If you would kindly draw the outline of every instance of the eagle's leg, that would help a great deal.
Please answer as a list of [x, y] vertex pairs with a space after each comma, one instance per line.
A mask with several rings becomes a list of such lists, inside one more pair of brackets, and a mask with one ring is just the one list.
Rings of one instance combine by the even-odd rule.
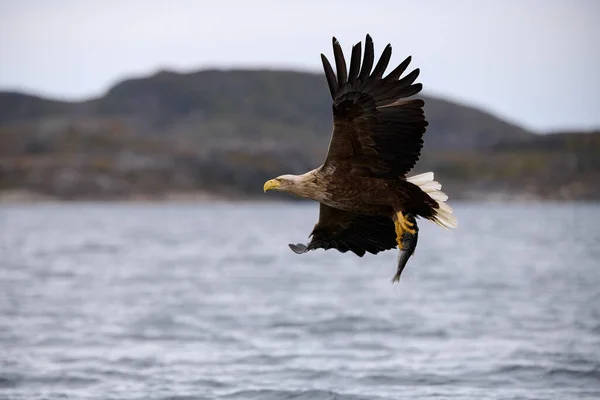
[[396, 211], [393, 218], [395, 226], [396, 236], [396, 240], [400, 250], [404, 250], [403, 245], [404, 237], [405, 233], [412, 235], [416, 234], [416, 230], [414, 227], [414, 223], [405, 218], [402, 211]]

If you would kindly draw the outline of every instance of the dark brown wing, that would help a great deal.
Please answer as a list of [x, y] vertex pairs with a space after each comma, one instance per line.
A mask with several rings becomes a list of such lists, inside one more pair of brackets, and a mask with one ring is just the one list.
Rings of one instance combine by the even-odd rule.
[[383, 177], [393, 179], [405, 176], [414, 166], [419, 158], [423, 142], [422, 138], [428, 124], [423, 113], [424, 100], [418, 99], [403, 99], [421, 92], [422, 85], [414, 82], [420, 73], [418, 68], [399, 80], [411, 61], [410, 56], [385, 77], [382, 77], [391, 57], [391, 45], [387, 45], [373, 70], [374, 57], [373, 42], [368, 34], [365, 43], [365, 50], [362, 66], [360, 65], [361, 43], [357, 43], [352, 49], [349, 72], [346, 67], [346, 63], [339, 42], [333, 37], [333, 47], [337, 77], [326, 57], [321, 53], [324, 70], [333, 101], [334, 127], [325, 164], [346, 164], [354, 175]]
[[320, 203], [320, 211], [319, 220], [311, 234], [312, 238], [308, 245], [298, 244], [290, 244], [290, 249], [299, 254], [320, 248], [327, 250], [333, 248], [343, 253], [350, 251], [361, 257], [367, 252], [374, 254], [397, 247], [394, 224], [391, 218], [358, 214], [344, 211]]

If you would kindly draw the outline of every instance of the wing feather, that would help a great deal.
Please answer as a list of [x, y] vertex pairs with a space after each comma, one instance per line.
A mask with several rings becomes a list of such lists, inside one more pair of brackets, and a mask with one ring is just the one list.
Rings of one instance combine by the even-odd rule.
[[[415, 82], [421, 71], [417, 68], [400, 79], [401, 75], [406, 71], [412, 59], [409, 55], [383, 79], [383, 75], [390, 62], [392, 47], [387, 45], [372, 72], [374, 58], [373, 41], [369, 34], [365, 40], [365, 50], [361, 67], [360, 62], [360, 43], [353, 47], [350, 64], [350, 73], [346, 72], [346, 64], [339, 42], [334, 37], [333, 45], [337, 77], [332, 76], [333, 70], [326, 57], [322, 55], [325, 72], [333, 100], [334, 127], [325, 164], [334, 163], [339, 165], [343, 164], [355, 174], [395, 179], [405, 177], [419, 159], [423, 143], [423, 136], [428, 125], [423, 110], [424, 102], [420, 99], [406, 99], [422, 91], [422, 85]], [[356, 80], [355, 75], [360, 68], [360, 72]]]
[[391, 72], [386, 76], [385, 81], [388, 82], [397, 80], [405, 71], [410, 63], [413, 57], [409, 56]]
[[348, 78], [347, 73], [347, 69], [345, 60], [341, 46], [338, 40], [334, 36], [333, 41], [334, 57], [336, 66], [337, 74], [338, 89], [341, 89], [345, 84]]
[[365, 82], [369, 76], [374, 62], [374, 48], [372, 39], [370, 35], [367, 35], [365, 42], [365, 51], [363, 59], [363, 62], [359, 78], [361, 82]]
[[337, 80], [334, 72], [330, 63], [324, 54], [321, 54], [321, 58], [329, 89], [333, 98], [338, 89]]
[[311, 233], [311, 240], [307, 245], [301, 244], [290, 244], [289, 246], [295, 253], [300, 254], [313, 250], [321, 248], [326, 250], [335, 249], [343, 253], [350, 251], [361, 257], [366, 253], [376, 254], [397, 247], [394, 224], [390, 218], [358, 214], [336, 209], [320, 203], [320, 211], [319, 220]]
[[371, 75], [371, 79], [381, 79], [384, 73], [388, 66], [391, 57], [392, 49], [389, 43], [385, 48], [376, 66]]
[[420, 71], [419, 69], [415, 69], [410, 73], [400, 80], [379, 85], [378, 87], [373, 89], [372, 95], [378, 103], [387, 102], [401, 97], [406, 97], [405, 93], [410, 93], [411, 91], [406, 89], [411, 87], [412, 83], [416, 80], [419, 75]]
[[351, 60], [350, 65], [350, 69], [348, 75], [348, 80], [350, 84], [354, 84], [357, 78], [360, 71], [361, 44], [359, 41], [352, 49]]

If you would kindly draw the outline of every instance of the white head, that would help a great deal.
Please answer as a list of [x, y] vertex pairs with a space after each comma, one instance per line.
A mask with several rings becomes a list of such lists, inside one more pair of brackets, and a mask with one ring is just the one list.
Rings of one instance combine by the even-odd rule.
[[302, 175], [298, 176], [298, 175], [285, 174], [287, 175], [282, 175], [268, 181], [264, 185], [264, 192], [271, 190], [282, 191], [290, 193], [295, 193], [302, 184]]

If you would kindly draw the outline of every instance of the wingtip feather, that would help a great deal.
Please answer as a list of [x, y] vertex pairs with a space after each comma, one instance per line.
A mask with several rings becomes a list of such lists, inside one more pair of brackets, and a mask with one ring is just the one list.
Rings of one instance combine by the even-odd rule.
[[365, 49], [363, 57], [363, 61], [359, 77], [360, 81], [365, 81], [370, 75], [374, 60], [374, 50], [373, 41], [370, 35], [367, 33], [365, 41]]
[[371, 78], [380, 79], [387, 68], [388, 67], [392, 52], [392, 48], [391, 44], [387, 44], [382, 53], [382, 54], [371, 75]]
[[343, 87], [347, 80], [347, 68], [344, 55], [339, 41], [334, 37], [333, 40], [333, 46], [334, 60], [336, 65], [337, 81], [337, 88], [338, 90]]
[[356, 80], [360, 71], [360, 61], [362, 50], [362, 46], [361, 42], [357, 42], [352, 48], [351, 58], [350, 63], [350, 68], [348, 74], [348, 81], [353, 84]]
[[330, 92], [332, 98], [334, 98], [338, 88], [337, 83], [336, 77], [333, 71], [333, 69], [329, 61], [325, 55], [321, 52], [321, 58], [326, 78]]

